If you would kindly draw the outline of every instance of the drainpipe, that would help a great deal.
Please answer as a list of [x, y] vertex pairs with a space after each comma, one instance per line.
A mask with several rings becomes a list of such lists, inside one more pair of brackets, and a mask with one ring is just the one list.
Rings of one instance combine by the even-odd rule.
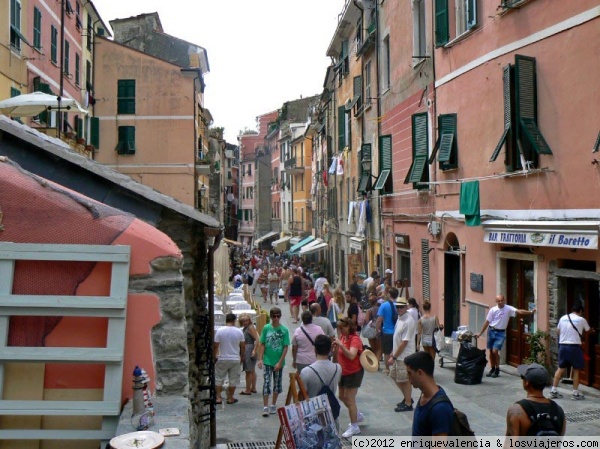
[[[379, 53], [380, 47], [379, 43], [380, 35], [379, 10], [379, 2], [375, 0], [375, 15], [376, 27], [375, 31], [376, 35], [375, 40], [376, 69], [377, 87], [376, 95], [377, 101], [377, 117], [381, 117], [381, 100], [380, 77], [380, 58]], [[379, 209], [378, 213], [379, 227], [379, 263], [378, 272], [383, 275], [383, 259], [384, 255], [383, 238], [384, 226], [382, 218], [382, 198], [381, 189], [378, 192], [378, 203]], [[381, 120], [377, 120], [377, 136], [378, 142], [381, 135]]]
[[58, 99], [57, 122], [57, 133], [59, 140], [61, 135], [62, 121], [62, 115], [61, 102], [64, 92], [64, 48], [65, 44], [64, 39], [64, 31], [65, 9], [65, 0], [61, 0], [61, 17], [60, 21], [61, 26], [60, 41], [61, 42], [60, 55], [59, 72], [60, 70], [59, 79], [59, 94]]
[[209, 332], [211, 340], [207, 346], [208, 350], [207, 358], [208, 358], [210, 386], [210, 447], [216, 447], [216, 389], [214, 373], [213, 340], [214, 342], [214, 254], [219, 245], [222, 238], [222, 229], [206, 228], [205, 232], [207, 239], [214, 238], [214, 244], [208, 248], [208, 264], [207, 269], [208, 277], [207, 281], [208, 297], [208, 310], [209, 318], [208, 320]]

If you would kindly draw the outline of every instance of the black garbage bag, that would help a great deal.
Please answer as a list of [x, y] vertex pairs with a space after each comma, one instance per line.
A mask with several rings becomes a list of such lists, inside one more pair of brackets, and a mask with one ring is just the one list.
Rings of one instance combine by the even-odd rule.
[[487, 363], [485, 350], [480, 349], [468, 342], [464, 341], [461, 344], [456, 364], [455, 376], [454, 380], [456, 384], [473, 385], [481, 383], [484, 371]]

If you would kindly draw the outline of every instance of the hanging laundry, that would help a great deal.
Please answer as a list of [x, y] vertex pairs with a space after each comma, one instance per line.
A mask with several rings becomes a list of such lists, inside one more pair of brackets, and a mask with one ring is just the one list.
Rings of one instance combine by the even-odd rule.
[[323, 171], [323, 183], [326, 188], [328, 185], [328, 173], [325, 171]]
[[363, 201], [358, 203], [360, 211], [357, 229], [356, 234], [358, 236], [364, 236], [366, 228], [366, 210], [365, 201]]
[[330, 173], [328, 174], [335, 174], [336, 172], [338, 160], [337, 157], [333, 157], [332, 160], [332, 162], [328, 172]]
[[370, 202], [369, 200], [365, 200], [365, 206], [366, 222], [370, 224], [372, 221], [372, 212]]
[[479, 181], [475, 180], [476, 181], [469, 181], [461, 183], [459, 207], [459, 213], [464, 214], [465, 216], [465, 224], [468, 226], [478, 226], [481, 224], [480, 209]]
[[348, 225], [351, 225], [353, 217], [354, 207], [355, 207], [355, 203], [354, 201], [350, 201], [349, 203], [348, 214]]
[[337, 175], [343, 175], [344, 173], [344, 163], [342, 158], [341, 157], [338, 159], [337, 168]]

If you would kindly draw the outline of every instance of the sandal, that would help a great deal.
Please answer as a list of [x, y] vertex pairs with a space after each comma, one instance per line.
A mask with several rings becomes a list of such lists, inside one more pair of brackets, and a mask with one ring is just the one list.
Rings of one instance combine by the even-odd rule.
[[231, 401], [230, 402], [228, 399], [227, 404], [234, 404], [238, 402], [238, 400], [239, 399], [235, 398]]
[[255, 390], [251, 390], [251, 393], [257, 393], [257, 391]]
[[243, 395], [250, 395], [253, 393], [249, 392], [241, 391], [240, 394]]
[[215, 404], [218, 405], [222, 405], [222, 401], [216, 401]]

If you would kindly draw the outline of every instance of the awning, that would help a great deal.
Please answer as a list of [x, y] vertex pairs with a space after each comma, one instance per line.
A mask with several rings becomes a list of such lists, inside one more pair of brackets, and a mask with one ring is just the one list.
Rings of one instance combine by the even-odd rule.
[[305, 247], [300, 250], [299, 254], [302, 255], [314, 253], [324, 249], [328, 246], [328, 244], [324, 242], [312, 246], [308, 248]]
[[306, 251], [311, 248], [323, 242], [324, 241], [319, 238], [316, 238], [316, 239], [308, 243], [301, 248], [300, 252]]
[[284, 237], [274, 241], [271, 243], [272, 247], [277, 247], [279, 244], [284, 243], [292, 239], [292, 237], [290, 236], [286, 236]]
[[254, 246], [256, 246], [265, 240], [273, 237], [279, 234], [279, 233], [275, 231], [272, 231], [258, 238], [254, 241]]
[[565, 248], [598, 249], [598, 235], [600, 228], [600, 221], [557, 221], [553, 220], [541, 221], [497, 220], [488, 220], [482, 223], [484, 231], [484, 242], [499, 244], [554, 247]]
[[309, 236], [290, 248], [289, 253], [293, 253], [299, 251], [302, 247], [311, 242], [315, 239], [313, 236]]
[[223, 242], [229, 245], [237, 246], [241, 247], [242, 245], [242, 243], [225, 238], [223, 238]]

